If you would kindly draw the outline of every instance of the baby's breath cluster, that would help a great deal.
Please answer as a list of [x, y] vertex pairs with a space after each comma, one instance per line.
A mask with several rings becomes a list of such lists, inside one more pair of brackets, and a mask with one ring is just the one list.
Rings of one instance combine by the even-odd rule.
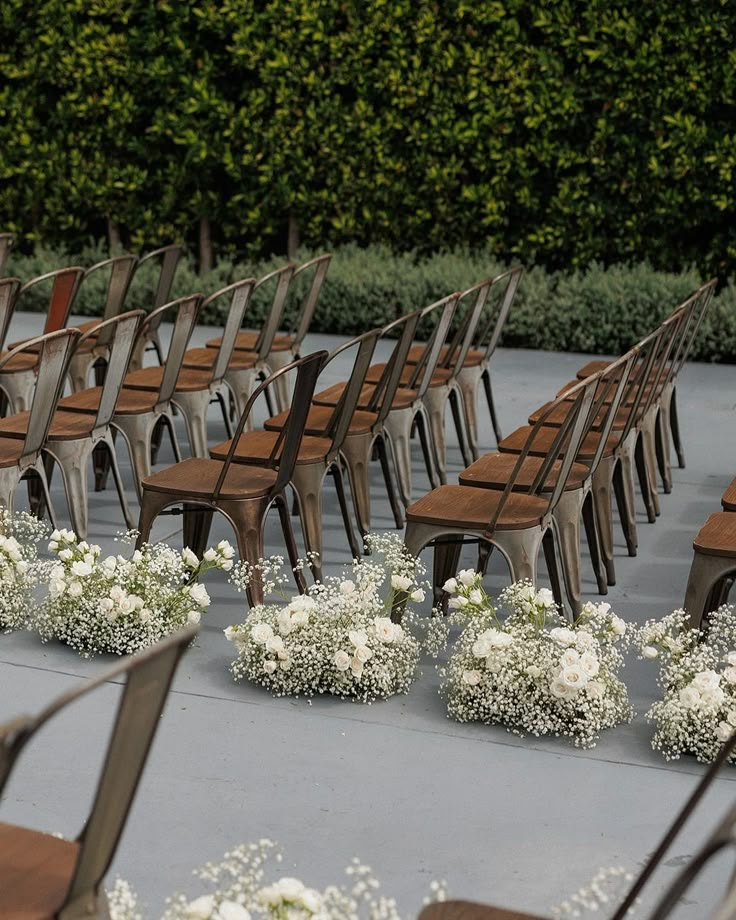
[[[210, 601], [207, 591], [198, 581], [208, 570], [216, 568], [228, 570], [232, 567], [233, 548], [225, 541], [207, 550], [201, 560], [188, 548], [180, 553], [165, 544], [145, 544], [128, 556], [120, 554], [102, 558], [100, 546], [78, 540], [71, 530], [56, 530], [50, 535], [49, 550], [57, 557], [48, 570], [48, 593], [30, 623], [44, 641], [54, 638], [66, 643], [86, 656], [101, 653], [125, 654], [132, 653], [155, 643], [188, 623], [197, 622]], [[123, 536], [123, 543], [132, 544], [135, 540], [135, 531]]]
[[701, 762], [709, 762], [715, 759], [722, 745], [736, 729], [736, 607], [726, 604], [709, 616], [707, 628], [703, 631], [691, 628], [688, 615], [681, 609], [659, 620], [650, 620], [642, 627], [639, 639], [640, 657], [660, 661], [658, 681], [664, 697], [652, 705], [646, 716], [657, 725], [651, 745], [669, 760], [691, 753]]
[[8, 631], [24, 627], [28, 621], [33, 607], [33, 592], [43, 577], [44, 565], [37, 558], [37, 544], [48, 532], [47, 524], [24, 512], [13, 515], [4, 508], [0, 513], [0, 631]]
[[530, 582], [517, 582], [500, 594], [499, 601], [509, 612], [504, 621], [481, 585], [481, 575], [466, 569], [445, 584], [444, 589], [450, 593], [449, 605], [454, 611], [453, 619], [465, 627], [443, 673], [442, 691], [447, 697], [449, 715], [459, 721], [477, 720], [490, 724], [502, 724], [516, 734], [568, 736], [576, 746], [593, 747], [602, 730], [630, 720], [633, 715], [624, 683], [617, 676], [623, 665], [622, 650], [630, 640], [625, 622], [611, 612], [609, 604], [586, 604], [575, 624], [568, 624], [561, 616], [548, 589], [537, 590]]
[[[181, 894], [168, 900], [168, 907], [161, 920], [401, 920], [395, 900], [380, 893], [380, 884], [369, 867], [354, 859], [345, 871], [348, 878], [347, 884], [327, 886], [323, 891], [306, 886], [298, 877], [282, 877], [270, 882], [265, 878], [268, 860], [281, 861], [280, 851], [272, 841], [264, 839], [257, 843], [243, 844], [228, 852], [220, 863], [207, 865], [193, 874], [214, 889], [191, 900]], [[118, 880], [109, 895], [111, 920], [144, 920], [132, 889], [126, 882]], [[429, 900], [443, 900], [445, 896], [443, 883], [433, 882]]]
[[593, 913], [599, 913], [610, 910], [611, 906], [623, 898], [625, 888], [633, 879], [632, 873], [623, 867], [606, 867], [598, 870], [594, 876], [587, 885], [581, 888], [552, 910], [552, 916], [560, 920], [588, 916]]
[[[355, 560], [350, 571], [311, 586], [307, 594], [296, 596], [285, 604], [264, 604], [252, 608], [245, 623], [225, 629], [225, 635], [235, 645], [238, 655], [230, 668], [236, 680], [244, 679], [261, 684], [278, 696], [328, 693], [365, 702], [383, 699], [400, 692], [407, 692], [416, 675], [420, 645], [412, 630], [417, 620], [412, 613], [405, 614], [402, 627], [390, 619], [390, 588], [404, 593], [416, 604], [424, 600], [424, 590], [418, 582], [424, 571], [419, 560], [407, 553], [399, 537], [394, 535], [370, 536], [366, 539], [375, 557], [370, 560]], [[280, 559], [260, 562], [252, 571], [273, 587], [281, 584]], [[233, 581], [241, 588], [247, 585], [244, 567], [238, 566]]]

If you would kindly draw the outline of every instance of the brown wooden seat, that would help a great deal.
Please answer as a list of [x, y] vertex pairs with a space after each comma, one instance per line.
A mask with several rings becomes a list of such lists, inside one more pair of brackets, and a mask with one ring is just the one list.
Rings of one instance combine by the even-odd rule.
[[[315, 405], [333, 408], [338, 405], [347, 386], [347, 382], [334, 384], [314, 396], [313, 401]], [[409, 408], [417, 400], [418, 390], [407, 387], [398, 387], [391, 401], [391, 408], [398, 410]], [[359, 409], [366, 410], [374, 401], [376, 395], [377, 383], [372, 383], [362, 387], [358, 405]]]
[[[103, 879], [115, 854], [155, 734], [160, 722], [163, 708], [179, 659], [198, 633], [197, 626], [189, 626], [134, 657], [130, 657], [57, 697], [37, 716], [22, 716], [0, 727], [0, 794], [26, 745], [50, 719], [83, 696], [103, 686], [109, 694], [113, 683], [121, 686], [117, 698], [116, 714], [89, 815], [76, 841], [66, 841], [55, 836], [8, 823], [0, 823], [0, 916], [5, 920], [49, 920], [110, 917]], [[73, 783], [81, 780], [74, 772], [74, 748], [69, 738], [68, 750], [59, 755], [60, 770], [65, 764]]]
[[580, 380], [597, 373], [605, 371], [606, 369], [613, 361], [602, 359], [596, 359], [588, 362], [577, 371], [577, 378]]
[[714, 512], [709, 517], [693, 541], [693, 546], [697, 551], [708, 555], [723, 556], [730, 558], [736, 558], [736, 517], [726, 512]]
[[722, 495], [721, 502], [723, 511], [736, 512], [736, 479], [734, 479]]
[[730, 511], [722, 511], [711, 514], [693, 541], [693, 557], [686, 590], [684, 608], [690, 615], [692, 625], [697, 628], [707, 618], [708, 614], [726, 602], [736, 573], [736, 514]]
[[[86, 413], [58, 410], [53, 416], [47, 439], [70, 440], [89, 436], [95, 425], [95, 416], [90, 413]], [[31, 411], [25, 411], [14, 415], [0, 419], [0, 436], [19, 439], [23, 439], [26, 435]]]
[[[505, 488], [514, 471], [518, 458], [515, 454], [491, 453], [484, 455], [459, 474], [460, 485], [475, 486], [482, 488], [501, 489]], [[535, 479], [544, 461], [543, 457], [528, 456], [522, 463], [514, 478], [514, 491], [528, 491]], [[590, 466], [576, 462], [572, 465], [565, 487], [566, 491], [581, 488], [590, 475]], [[544, 492], [553, 490], [562, 467], [561, 463], [558, 459], [550, 468], [547, 479], [541, 488]]]
[[[452, 369], [437, 366], [432, 373], [429, 386], [440, 386], [446, 383], [452, 375]], [[375, 383], [379, 382], [386, 366], [386, 363], [377, 363], [370, 368], [366, 380], [369, 383]], [[413, 366], [408, 363], [402, 372], [400, 382], [402, 386], [408, 385], [412, 378], [413, 372]], [[417, 382], [421, 382], [421, 378]]]
[[63, 905], [80, 851], [79, 842], [64, 840], [44, 833], [13, 825], [0, 822], [0, 915], [6, 920], [54, 920], [59, 909]]
[[[503, 439], [498, 446], [499, 452], [519, 454], [527, 442], [533, 426], [527, 425], [518, 428]], [[548, 452], [552, 449], [556, 438], [556, 426], [544, 426], [538, 434], [530, 451], [530, 456], [546, 457]], [[576, 459], [584, 463], [593, 459], [600, 442], [600, 435], [596, 432], [591, 432], [583, 440]], [[619, 435], [611, 434], [607, 438], [603, 456], [608, 457], [612, 456], [620, 441]]]
[[[176, 494], [181, 501], [194, 500], [211, 495], [223, 470], [224, 463], [209, 459], [197, 458], [189, 458], [145, 478], [145, 489], [149, 491]], [[261, 497], [269, 493], [277, 480], [277, 473], [272, 469], [258, 469], [231, 464], [228, 468], [219, 493], [221, 499], [247, 499]]]
[[[257, 346], [260, 333], [257, 331], [243, 331], [237, 335], [235, 343], [235, 350], [257, 353]], [[293, 347], [295, 339], [293, 335], [276, 335], [271, 346], [271, 351], [289, 351]], [[219, 348], [221, 341], [221, 337], [217, 337], [207, 341], [206, 346], [208, 349]]]
[[[304, 431], [306, 435], [322, 436], [333, 414], [334, 407], [314, 405], [309, 408]], [[352, 415], [349, 428], [351, 434], [360, 434], [370, 432], [377, 419], [377, 413], [364, 410], [357, 410]], [[288, 420], [289, 412], [287, 411], [267, 419], [264, 423], [264, 428], [268, 431], [279, 431]]]
[[[10, 374], [31, 371], [35, 368], [38, 362], [38, 357], [37, 353], [25, 353], [16, 355], [7, 362], [3, 368], [4, 373]], [[4, 358], [9, 354], [11, 349], [0, 352], [0, 359]]]
[[[485, 355], [485, 351], [475, 348], [470, 348], [465, 357], [465, 365], [470, 367], [482, 365]], [[410, 350], [407, 360], [407, 364], [416, 364], [420, 360], [424, 349], [424, 345], [415, 345]], [[440, 364], [443, 365], [452, 351], [451, 345], [446, 345], [441, 349], [440, 356]], [[453, 352], [457, 354], [457, 348]]]
[[[215, 364], [218, 352], [212, 347], [189, 349], [184, 356], [183, 367], [197, 369], [211, 369]], [[228, 367], [234, 369], [250, 369], [255, 366], [257, 359], [257, 353], [245, 353], [233, 351], [228, 362]], [[222, 336], [217, 340], [222, 342]]]
[[[488, 489], [456, 485], [446, 485], [430, 492], [407, 508], [407, 523], [445, 524], [450, 519], [457, 527], [484, 528], [498, 509], [504, 493]], [[496, 528], [502, 530], [520, 530], [541, 524], [549, 505], [548, 500], [514, 490], [504, 503], [496, 523]]]
[[[123, 382], [124, 389], [158, 391], [163, 380], [164, 368], [160, 366], [145, 367], [127, 374]], [[182, 367], [177, 379], [175, 392], [182, 392], [197, 391], [208, 388], [212, 376], [211, 371]]]
[[[116, 407], [116, 415], [133, 415], [153, 411], [158, 399], [157, 393], [144, 390], [122, 389]], [[62, 398], [59, 403], [59, 408], [73, 412], [90, 413], [94, 414], [98, 411], [103, 387], [92, 387]]]
[[[275, 430], [245, 432], [239, 439], [232, 457], [233, 462], [253, 464], [265, 463], [269, 460], [276, 445], [281, 429]], [[305, 435], [302, 439], [296, 461], [297, 465], [310, 464], [325, 459], [330, 451], [332, 441], [328, 438], [309, 435]], [[210, 457], [224, 462], [230, 449], [232, 438], [210, 449]]]
[[545, 920], [537, 915], [529, 914], [475, 902], [456, 900], [449, 900], [431, 904], [427, 906], [420, 912], [418, 920]]

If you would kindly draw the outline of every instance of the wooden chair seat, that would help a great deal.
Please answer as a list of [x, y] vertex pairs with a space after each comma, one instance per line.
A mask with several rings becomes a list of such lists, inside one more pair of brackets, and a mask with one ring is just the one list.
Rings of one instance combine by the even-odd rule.
[[[324, 435], [326, 428], [332, 417], [332, 406], [311, 405], [304, 430], [305, 434], [319, 437]], [[353, 414], [348, 434], [366, 433], [370, 432], [378, 416], [372, 412], [356, 410]], [[278, 431], [284, 426], [289, 414], [288, 410], [265, 420], [264, 429], [271, 431]]]
[[[459, 474], [459, 483], [464, 486], [474, 486], [482, 488], [504, 489], [511, 478], [518, 459], [517, 455], [509, 453], [490, 453], [483, 456]], [[513, 489], [517, 491], [528, 491], [545, 459], [539, 457], [526, 457], [517, 473]], [[590, 475], [590, 467], [581, 463], [574, 463], [565, 486], [565, 491], [581, 488]], [[544, 491], [552, 491], [559, 475], [561, 464], [558, 460], [553, 466], [543, 488]]]
[[[153, 411], [158, 399], [158, 392], [152, 392], [141, 390], [121, 389], [115, 411], [116, 415], [134, 414]], [[73, 412], [92, 413], [97, 413], [102, 392], [102, 387], [92, 387], [63, 398], [59, 403], [59, 408]]]
[[729, 511], [713, 512], [698, 533], [693, 542], [693, 547], [696, 551], [704, 554], [732, 558], [736, 558], [736, 516]]
[[456, 900], [436, 902], [423, 909], [419, 916], [418, 920], [545, 920], [538, 916], [475, 902]]
[[[519, 428], [503, 439], [498, 445], [499, 451], [505, 453], [520, 453], [524, 448], [533, 426], [527, 425]], [[543, 427], [537, 432], [533, 446], [529, 452], [531, 456], [542, 457], [547, 456], [558, 434], [557, 428], [551, 427]], [[576, 458], [577, 462], [587, 462], [593, 460], [600, 438], [597, 433], [591, 432], [584, 439]], [[614, 434], [610, 434], [606, 441], [602, 457], [610, 457], [618, 446], [620, 438]]]
[[[238, 334], [236, 338], [235, 349], [239, 351], [246, 351], [255, 353], [257, 343], [260, 333], [244, 331]], [[288, 351], [293, 347], [295, 339], [292, 335], [276, 335], [272, 344], [271, 351]], [[220, 347], [222, 337], [217, 337], [206, 342], [206, 347], [210, 349], [216, 349]]]
[[724, 511], [732, 512], [736, 512], [736, 478], [723, 493], [721, 501], [722, 507]]
[[[224, 464], [218, 460], [202, 458], [189, 458], [143, 479], [142, 484], [146, 490], [165, 493], [170, 492], [179, 495], [183, 501], [189, 498], [211, 499]], [[262, 469], [231, 464], [229, 468], [219, 498], [226, 500], [244, 500], [267, 495], [273, 487], [278, 475], [277, 471], [270, 469]]]
[[[452, 370], [447, 368], [437, 367], [432, 375], [430, 386], [440, 386], [446, 383], [448, 379], [452, 376]], [[366, 376], [367, 383], [378, 383], [386, 367], [386, 363], [380, 363], [371, 366]], [[404, 386], [409, 383], [415, 368], [407, 365], [403, 370], [400, 379], [400, 384]]]
[[[26, 352], [15, 356], [3, 366], [2, 370], [3, 374], [12, 373], [26, 372], [35, 368], [38, 363], [38, 357], [37, 353], [30, 353]], [[0, 352], [0, 359], [6, 356], [11, 349]]]
[[[550, 427], [560, 427], [568, 417], [571, 408], [568, 404], [563, 402], [557, 406], [545, 417], [544, 425]], [[626, 426], [630, 413], [630, 406], [618, 409], [612, 424], [613, 430], [620, 430]], [[528, 424], [533, 425], [549, 410], [552, 403], [547, 403], [531, 414], [528, 419]], [[604, 424], [608, 410], [607, 406], [602, 406], [592, 426], [593, 432]]]
[[[457, 529], [484, 530], [495, 512], [504, 493], [492, 489], [455, 485], [442, 485], [409, 506], [406, 511], [407, 522], [441, 525], [448, 524]], [[495, 526], [495, 530], [522, 530], [541, 524], [550, 504], [543, 498], [514, 491], [508, 499]]]
[[576, 376], [579, 380], [584, 379], [590, 376], [606, 369], [612, 362], [607, 360], [595, 359], [587, 363], [579, 369]]
[[[75, 440], [82, 438], [89, 437], [94, 427], [95, 418], [92, 414], [57, 410], [53, 417], [47, 440]], [[23, 439], [26, 435], [31, 411], [28, 410], [0, 419], [0, 436], [5, 437]]]
[[[185, 353], [182, 366], [185, 368], [206, 369], [212, 368], [217, 358], [218, 352], [212, 347], [190, 349]], [[250, 354], [240, 353], [234, 351], [229, 362], [228, 367], [235, 370], [245, 370], [255, 367], [257, 357], [255, 353]]]
[[[165, 368], [161, 366], [153, 366], [139, 369], [126, 375], [123, 384], [124, 389], [150, 391], [158, 392], [161, 386]], [[176, 392], [195, 392], [208, 389], [212, 376], [211, 371], [183, 367], [178, 376], [176, 387]]]
[[[347, 383], [337, 383], [316, 394], [313, 401], [315, 405], [333, 408], [338, 404]], [[410, 407], [417, 398], [417, 390], [400, 386], [396, 392], [391, 404], [391, 409], [400, 409]], [[361, 391], [358, 403], [358, 409], [365, 410], [370, 403], [375, 391], [375, 384], [368, 384]]]
[[[253, 431], [244, 433], [240, 438], [233, 458], [234, 462], [245, 462], [255, 464], [268, 462], [280, 434], [276, 431]], [[330, 451], [332, 444], [332, 439], [306, 435], [302, 438], [297, 459], [297, 465], [325, 461]], [[225, 461], [233, 440], [228, 440], [210, 449], [210, 456], [214, 459]]]
[[[464, 366], [478, 366], [482, 364], [485, 357], [485, 351], [471, 348], [466, 355]], [[407, 359], [407, 364], [417, 364], [421, 359], [425, 349], [424, 344], [411, 347]], [[439, 362], [441, 363], [446, 360], [448, 351], [448, 346], [446, 345], [441, 348]]]
[[17, 465], [21, 456], [25, 440], [12, 437], [0, 437], [0, 468], [12, 467]]
[[61, 839], [48, 834], [0, 822], [0, 916], [5, 920], [53, 920], [58, 909], [62, 905], [72, 877], [79, 853], [79, 843]]

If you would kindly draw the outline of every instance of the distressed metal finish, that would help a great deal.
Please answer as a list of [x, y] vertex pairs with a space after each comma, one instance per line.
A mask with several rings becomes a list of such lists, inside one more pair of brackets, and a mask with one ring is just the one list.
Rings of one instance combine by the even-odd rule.
[[[125, 825], [179, 660], [198, 632], [198, 626], [187, 626], [179, 632], [137, 655], [114, 665], [95, 678], [60, 696], [38, 715], [21, 717], [0, 728], [0, 792], [4, 786], [25, 746], [42, 727], [60, 711], [105, 684], [123, 683], [114, 724], [90, 813], [77, 840], [78, 856], [66, 878], [52, 862], [44, 867], [47, 872], [37, 874], [26, 888], [31, 896], [45, 889], [53, 904], [52, 915], [57, 920], [100, 920], [109, 916], [103, 880], [113, 858]], [[23, 915], [23, 902], [8, 903], [11, 894], [17, 899], [21, 897], [15, 885], [9, 890], [6, 884], [2, 900], [4, 908], [10, 910], [13, 916]], [[24, 833], [26, 829], [3, 825], [4, 836], [12, 841], [13, 832]], [[6, 872], [14, 870], [4, 865], [0, 854], [0, 889]], [[36, 832], [39, 843], [49, 839], [44, 833]]]
[[[115, 334], [115, 326], [99, 327], [95, 336], [87, 337], [86, 334], [93, 325], [86, 323], [78, 327], [85, 336], [84, 344], [80, 342], [72, 359], [69, 375], [73, 391], [79, 391], [88, 386], [89, 371], [94, 365], [103, 371], [97, 375], [97, 383], [101, 383], [104, 378], [104, 367], [109, 357], [112, 339]], [[96, 273], [109, 270], [108, 282], [102, 314], [102, 323], [117, 316], [123, 311], [125, 300], [138, 264], [138, 258], [133, 255], [122, 255], [97, 263], [86, 270], [82, 279], [82, 285]]]
[[36, 372], [36, 384], [24, 437], [20, 439], [11, 437], [0, 437], [0, 506], [6, 507], [12, 514], [16, 488], [21, 480], [33, 474], [38, 476], [51, 519], [55, 523], [55, 517], [50, 499], [47, 479], [41, 453], [46, 442], [53, 415], [62, 392], [70, 358], [79, 336], [78, 331], [67, 329], [34, 338], [5, 354], [0, 360], [0, 382], [4, 367], [22, 355], [37, 355]]
[[8, 256], [15, 242], [15, 236], [11, 233], [0, 233], [0, 274], [3, 272]]
[[[191, 458], [143, 479], [139, 526], [139, 543], [147, 541], [154, 519], [167, 507], [184, 504], [184, 542], [199, 554], [204, 551], [214, 511], [223, 514], [230, 522], [235, 532], [241, 559], [255, 565], [264, 555], [263, 530], [268, 509], [275, 504], [278, 510], [291, 564], [296, 565], [298, 556], [285, 495], [285, 491], [292, 478], [316, 381], [328, 352], [321, 351], [305, 357], [270, 376], [253, 391], [240, 418], [225, 460]], [[243, 475], [234, 459], [238, 444], [254, 404], [273, 385], [275, 377], [296, 371], [294, 395], [288, 419], [261, 470]], [[253, 580], [246, 592], [250, 606], [263, 602], [263, 585]], [[296, 572], [297, 584], [302, 592], [306, 586], [301, 572]]]
[[160, 248], [148, 253], [140, 258], [136, 270], [138, 271], [148, 263], [159, 262], [159, 271], [153, 293], [150, 314], [151, 321], [146, 325], [146, 337], [137, 343], [131, 362], [131, 370], [139, 369], [143, 364], [145, 350], [155, 350], [159, 363], [163, 363], [163, 351], [159, 334], [159, 329], [162, 318], [162, 314], [156, 312], [170, 301], [170, 297], [177, 266], [184, 252], [184, 246], [175, 244], [171, 244]]

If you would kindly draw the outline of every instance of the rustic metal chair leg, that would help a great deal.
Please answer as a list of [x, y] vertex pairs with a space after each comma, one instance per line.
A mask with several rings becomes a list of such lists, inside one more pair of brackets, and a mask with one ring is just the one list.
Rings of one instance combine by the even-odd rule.
[[404, 507], [397, 494], [396, 488], [394, 485], [388, 454], [388, 447], [384, 437], [377, 437], [373, 448], [379, 459], [390, 505], [394, 519], [396, 528], [401, 529], [404, 525]]
[[655, 523], [657, 514], [651, 489], [650, 479], [647, 467], [644, 450], [643, 440], [640, 436], [637, 440], [634, 455], [640, 488], [642, 496], [645, 506], [649, 523]]
[[[548, 529], [545, 533], [542, 539], [542, 546], [548, 573], [554, 598], [560, 609], [564, 612], [565, 607], [562, 589], [562, 580], [556, 550], [554, 533], [552, 529]], [[577, 609], [573, 606], [573, 620], [579, 615], [580, 609], [580, 598], [578, 593], [577, 601]]]
[[736, 564], [733, 558], [724, 557], [701, 553], [695, 549], [685, 594], [684, 609], [689, 613], [691, 625], [695, 628], [700, 627], [713, 608], [708, 605], [712, 602], [713, 590], [720, 580], [736, 570]]
[[334, 463], [331, 468], [333, 479], [346, 534], [353, 558], [356, 559], [361, 556], [362, 550], [358, 543], [353, 526], [348, 507], [344, 478], [339, 463]]
[[412, 488], [410, 435], [415, 411], [410, 407], [406, 409], [396, 410], [389, 413], [385, 422], [385, 430], [391, 442], [391, 447], [396, 469], [399, 494], [405, 506], [410, 505]]
[[[581, 571], [580, 548], [580, 529], [582, 506], [584, 502], [581, 489], [564, 491], [552, 513], [554, 519], [559, 546], [563, 579], [568, 600], [575, 618], [579, 615], [581, 607]], [[549, 553], [548, 544], [543, 542], [549, 568]]]
[[[274, 501], [279, 515], [283, 536], [297, 588], [300, 594], [305, 594], [307, 590], [307, 585], [302, 568], [299, 565], [299, 556], [287, 501], [283, 495], [278, 495]], [[317, 568], [321, 575], [321, 568], [318, 563]]]
[[142, 499], [142, 493], [141, 480], [151, 474], [151, 434], [156, 421], [152, 415], [129, 415], [125, 416], [116, 416], [114, 426], [122, 434], [128, 448], [136, 493], [140, 502]]
[[461, 398], [458, 394], [457, 390], [453, 388], [449, 394], [449, 400], [460, 449], [464, 464], [467, 468], [472, 463], [475, 457], [469, 445], [470, 439], [468, 432], [468, 428], [464, 414], [464, 407]]
[[670, 401], [670, 426], [672, 435], [672, 439], [678, 460], [678, 466], [685, 469], [685, 456], [680, 433], [676, 394], [676, 386], [672, 391]]
[[90, 441], [55, 441], [48, 446], [46, 459], [56, 462], [61, 470], [63, 484], [73, 530], [79, 540], [86, 540], [88, 535], [88, 502], [87, 479], [87, 464], [92, 452]]
[[656, 408], [651, 408], [643, 421], [641, 431], [642, 447], [650, 492], [656, 516], [660, 515], [660, 509], [657, 481], [656, 431], [656, 421], [657, 413]]
[[657, 416], [656, 435], [656, 451], [658, 468], [663, 485], [663, 490], [666, 495], [672, 493], [672, 476], [670, 454], [670, 439], [671, 437], [666, 420], [669, 414], [661, 407]]
[[632, 515], [631, 498], [626, 489], [627, 478], [622, 463], [617, 463], [613, 472], [613, 487], [622, 528], [629, 556], [633, 557], [637, 556], [638, 542], [635, 521]]
[[[323, 540], [322, 535], [322, 496], [325, 471], [323, 465], [314, 463], [296, 465], [291, 480], [297, 500], [303, 536], [307, 552], [317, 554], [311, 565], [315, 581], [322, 581]], [[284, 533], [285, 540], [288, 534]]]
[[230, 407], [229, 403], [232, 398], [228, 389], [224, 393], [222, 390], [218, 390], [216, 394], [216, 398], [221, 408], [223, 420], [226, 432], [227, 438], [231, 439], [233, 435], [233, 428], [231, 418]]
[[582, 515], [590, 557], [597, 584], [598, 593], [605, 596], [608, 592], [607, 579], [601, 555], [600, 542], [593, 504], [592, 492], [588, 492], [583, 502], [582, 509]]
[[366, 536], [370, 530], [370, 501], [369, 472], [368, 468], [373, 438], [370, 433], [347, 437], [342, 445], [341, 452], [346, 464], [358, 526], [362, 536]]
[[207, 430], [207, 415], [210, 399], [210, 393], [206, 390], [188, 392], [176, 392], [173, 402], [179, 408], [184, 418], [191, 449], [192, 456], [204, 458], [209, 457]]
[[184, 503], [182, 510], [182, 533], [183, 545], [190, 548], [195, 554], [201, 558], [207, 547], [214, 511], [206, 506], [202, 505]]
[[614, 585], [616, 580], [613, 552], [613, 531], [611, 495], [611, 481], [613, 476], [615, 461], [613, 457], [602, 458], [592, 477], [592, 498], [598, 530], [601, 555], [606, 574], [607, 585]]
[[438, 608], [445, 614], [447, 613], [448, 596], [443, 590], [443, 586], [447, 580], [457, 574], [462, 544], [461, 536], [455, 539], [451, 537], [446, 537], [435, 540], [433, 558], [433, 607]]
[[[220, 499], [220, 509], [228, 518], [234, 527], [241, 559], [255, 565], [264, 555], [263, 523], [266, 509], [262, 507], [262, 503], [254, 501], [244, 502], [227, 501]], [[251, 607], [264, 603], [264, 593], [263, 584], [259, 579], [255, 579], [246, 589], [246, 596]]]
[[535, 527], [523, 530], [495, 531], [494, 536], [494, 542], [505, 557], [509, 568], [512, 582], [529, 579], [533, 584], [537, 584], [537, 568], [539, 551], [543, 536], [542, 530]]
[[492, 387], [489, 368], [485, 368], [482, 375], [482, 380], [493, 428], [497, 443], [501, 441], [503, 437], [497, 415], [492, 391]]
[[431, 439], [431, 434], [427, 425], [426, 419], [422, 412], [418, 412], [415, 420], [428, 478], [432, 489], [437, 488], [440, 484], [444, 484]]
[[429, 429], [431, 436], [431, 442], [436, 460], [438, 477], [441, 483], [445, 485], [447, 481], [446, 466], [446, 437], [445, 422], [446, 408], [450, 391], [445, 385], [441, 386], [429, 387], [424, 395], [423, 400], [429, 421]]
[[461, 393], [467, 425], [467, 432], [468, 444], [474, 461], [480, 457], [478, 426], [477, 399], [478, 390], [481, 382], [482, 370], [479, 366], [470, 367], [466, 365], [459, 373], [457, 380]]
[[135, 526], [133, 518], [131, 514], [124, 485], [120, 471], [111, 435], [108, 433], [109, 440], [103, 442], [106, 446], [109, 458], [109, 462], [118, 495], [121, 508], [126, 525], [129, 529], [133, 529]]

